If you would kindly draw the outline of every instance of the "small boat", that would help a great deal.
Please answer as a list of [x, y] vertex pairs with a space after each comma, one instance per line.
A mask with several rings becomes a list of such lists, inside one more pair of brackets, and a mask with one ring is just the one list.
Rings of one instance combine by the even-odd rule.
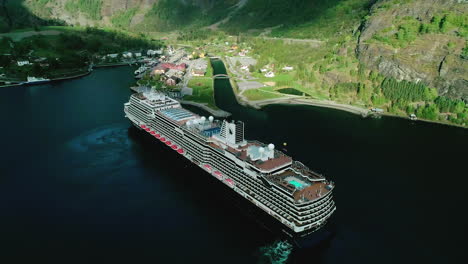
[[23, 84], [40, 84], [49, 82], [52, 80], [40, 77], [30, 77], [28, 76], [27, 78], [27, 82], [23, 82]]

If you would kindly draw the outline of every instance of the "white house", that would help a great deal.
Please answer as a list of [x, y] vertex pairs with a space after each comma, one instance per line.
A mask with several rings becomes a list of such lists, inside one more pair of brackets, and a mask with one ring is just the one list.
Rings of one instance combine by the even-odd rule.
[[26, 60], [27, 61], [17, 61], [17, 65], [21, 67], [27, 65], [31, 64], [30, 63], [30, 62]]
[[134, 55], [130, 52], [125, 52], [122, 54], [123, 58], [132, 58], [133, 56]]
[[241, 69], [245, 71], [249, 71], [249, 67], [246, 65], [242, 66]]
[[263, 68], [259, 71], [261, 71], [263, 73], [269, 71], [267, 69]]
[[108, 54], [107, 57], [113, 58], [117, 58], [118, 56], [118, 54]]
[[135, 57], [141, 57], [142, 55], [142, 53], [138, 52], [136, 54], [135, 52]]
[[270, 78], [276, 77], [275, 76], [274, 72], [271, 71], [267, 73], [266, 72], [265, 77]]
[[286, 66], [282, 68], [282, 70], [287, 71], [292, 71], [294, 68], [291, 66]]

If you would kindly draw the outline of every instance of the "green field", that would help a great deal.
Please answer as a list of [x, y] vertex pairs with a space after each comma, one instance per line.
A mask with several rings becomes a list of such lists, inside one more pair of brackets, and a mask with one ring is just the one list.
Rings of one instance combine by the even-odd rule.
[[192, 96], [184, 96], [184, 100], [207, 104], [210, 108], [217, 109], [215, 102], [214, 95], [213, 79], [204, 77], [193, 77], [189, 82], [187, 86], [193, 89], [193, 93]]
[[255, 89], [251, 89], [244, 92], [243, 94], [248, 100], [252, 101], [256, 101], [269, 99], [273, 99], [285, 97], [286, 96], [278, 92], [274, 91], [272, 87], [262, 87], [264, 88]]

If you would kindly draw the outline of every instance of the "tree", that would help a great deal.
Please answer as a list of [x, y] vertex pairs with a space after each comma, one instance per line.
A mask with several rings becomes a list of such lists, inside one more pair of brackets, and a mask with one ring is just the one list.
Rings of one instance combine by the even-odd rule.
[[34, 63], [32, 67], [31, 73], [35, 76], [42, 76], [44, 72], [40, 65], [38, 63]]
[[426, 105], [422, 110], [420, 114], [421, 117], [426, 119], [433, 120], [437, 120], [437, 119], [439, 115], [439, 109], [438, 109], [436, 104], [426, 104]]
[[413, 105], [408, 105], [406, 109], [406, 113], [409, 114], [413, 114], [415, 113], [415, 109]]

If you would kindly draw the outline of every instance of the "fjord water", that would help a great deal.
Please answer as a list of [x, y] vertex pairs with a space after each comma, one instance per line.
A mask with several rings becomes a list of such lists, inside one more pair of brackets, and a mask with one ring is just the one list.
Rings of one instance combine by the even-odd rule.
[[[15, 257], [17, 262], [43, 260], [65, 263], [78, 261], [107, 263], [117, 261], [140, 263], [267, 263], [265, 254], [278, 238], [239, 211], [228, 197], [229, 189], [161, 144], [132, 127], [124, 117], [123, 106], [130, 94], [128, 87], [134, 83], [131, 69], [125, 67], [98, 70], [85, 78], [38, 86], [1, 89], [0, 108], [2, 115], [0, 170], [0, 258]], [[280, 149], [283, 142], [287, 142], [287, 153], [336, 182], [335, 197], [337, 210], [333, 218], [336, 225], [336, 234], [331, 240], [305, 253], [294, 249], [287, 262], [294, 263], [438, 263], [461, 262], [464, 255], [467, 217], [465, 211], [466, 205], [468, 131], [463, 129], [391, 118], [367, 119], [341, 111], [313, 107], [274, 105], [259, 111], [237, 105], [228, 80], [217, 80], [216, 85], [216, 99], [219, 106], [233, 114], [232, 119], [245, 121], [247, 138], [275, 143]], [[214, 62], [215, 71], [221, 73], [225, 69], [220, 62]]]

